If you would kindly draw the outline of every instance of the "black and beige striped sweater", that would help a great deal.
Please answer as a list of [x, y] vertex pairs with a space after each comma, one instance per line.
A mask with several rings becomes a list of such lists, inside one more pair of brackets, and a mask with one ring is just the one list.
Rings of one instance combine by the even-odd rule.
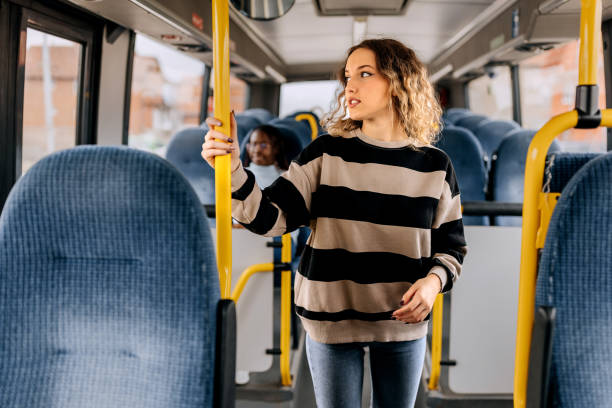
[[386, 142], [371, 138], [358, 129], [341, 136], [322, 135], [305, 148], [285, 172], [270, 186], [262, 191], [255, 182], [254, 175], [240, 165], [232, 174], [232, 216], [252, 232], [267, 236], [277, 236], [305, 225], [312, 229], [297, 272], [295, 282], [295, 304], [306, 331], [316, 341], [324, 343], [413, 340], [427, 335], [427, 321], [415, 324], [407, 324], [390, 319], [392, 312], [398, 308], [402, 296], [415, 281], [431, 273], [438, 275], [443, 283], [443, 291], [448, 291], [460, 273], [463, 258], [466, 253], [459, 192], [453, 168], [447, 154], [431, 146], [412, 149], [405, 140]]

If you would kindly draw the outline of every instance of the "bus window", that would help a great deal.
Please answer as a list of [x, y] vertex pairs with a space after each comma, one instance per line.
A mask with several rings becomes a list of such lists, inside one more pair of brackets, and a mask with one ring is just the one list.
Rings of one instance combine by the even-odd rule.
[[487, 75], [482, 76], [469, 82], [467, 86], [470, 110], [478, 114], [484, 115], [491, 119], [506, 120], [512, 120], [512, 90], [510, 70], [507, 66], [487, 67]]
[[130, 117], [128, 143], [130, 146], [164, 155], [166, 145], [174, 134], [183, 128], [199, 125], [202, 93], [202, 82], [204, 70], [204, 63], [160, 43], [154, 41], [137, 33], [135, 44], [131, 96]]
[[24, 94], [22, 156], [22, 166], [21, 173], [23, 174], [36, 162], [52, 152], [76, 146], [76, 125], [82, 45], [62, 38], [33, 29], [27, 28]]
[[313, 81], [286, 83], [281, 86], [279, 116], [283, 117], [297, 111], [312, 111], [320, 117], [325, 113], [329, 112], [336, 99], [336, 93], [338, 89], [338, 81]]
[[[578, 79], [578, 67], [579, 45], [577, 40], [527, 59], [519, 64], [521, 92], [522, 119], [524, 128], [539, 129], [552, 117], [558, 114], [573, 110], [575, 105], [575, 89]], [[577, 152], [606, 152], [606, 128], [596, 129], [572, 129], [561, 134], [557, 139], [560, 143], [564, 151]], [[603, 52], [600, 46], [600, 53], [598, 65], [599, 105], [602, 108], [606, 106], [604, 73]]]
[[[249, 92], [249, 87], [247, 82], [235, 76], [234, 74], [230, 73], [230, 109], [237, 113], [242, 112], [247, 109]], [[207, 111], [208, 111], [208, 117], [213, 115], [214, 98], [213, 96], [214, 78], [214, 69], [211, 69], [210, 82], [210, 88]]]

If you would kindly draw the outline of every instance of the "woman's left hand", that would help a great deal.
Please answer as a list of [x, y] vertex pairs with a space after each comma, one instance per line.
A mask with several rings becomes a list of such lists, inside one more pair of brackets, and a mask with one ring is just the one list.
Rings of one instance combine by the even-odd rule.
[[434, 274], [430, 274], [424, 278], [417, 280], [408, 290], [403, 296], [400, 305], [404, 305], [401, 308], [393, 312], [392, 317], [400, 321], [407, 323], [417, 323], [423, 321], [428, 314], [430, 313], [436, 298], [441, 289], [441, 282], [439, 277]]

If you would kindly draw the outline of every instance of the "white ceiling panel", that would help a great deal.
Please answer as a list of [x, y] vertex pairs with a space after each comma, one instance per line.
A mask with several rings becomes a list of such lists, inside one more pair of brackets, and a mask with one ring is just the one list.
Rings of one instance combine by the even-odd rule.
[[[317, 15], [316, 6], [312, 0], [298, 0], [285, 16], [271, 21], [257, 21], [249, 20], [248, 24], [276, 51], [286, 64], [291, 65], [309, 63], [319, 63], [340, 62], [353, 41], [353, 16], [329, 17]], [[366, 36], [370, 38], [391, 37], [404, 42], [415, 51], [424, 62], [428, 62], [441, 51], [441, 47], [454, 35], [490, 5], [495, 0], [411, 0], [404, 16], [368, 16]]]

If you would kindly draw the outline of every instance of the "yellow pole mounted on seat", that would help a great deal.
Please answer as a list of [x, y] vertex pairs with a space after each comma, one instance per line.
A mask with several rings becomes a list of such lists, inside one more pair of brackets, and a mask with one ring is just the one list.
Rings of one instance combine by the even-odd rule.
[[[280, 361], [281, 381], [283, 386], [290, 386], [292, 383], [290, 372], [290, 339], [291, 317], [291, 269], [281, 271], [281, 323], [280, 344], [281, 352]], [[282, 240], [281, 263], [291, 264], [292, 247], [291, 234], [283, 234]]]
[[443, 321], [443, 294], [438, 294], [433, 307], [432, 316], [431, 363], [431, 372], [428, 387], [429, 390], [435, 390], [438, 388], [441, 369], [442, 341]]
[[[215, 157], [216, 224], [217, 242], [217, 263], [220, 283], [221, 295], [222, 299], [230, 299], [232, 262], [232, 236], [231, 213], [231, 158], [229, 154]], [[214, 88], [214, 114], [216, 118], [220, 119], [223, 125], [215, 129], [226, 135], [230, 135], [230, 119], [229, 78], [230, 74], [229, 53], [229, 5], [228, 0], [213, 0], [212, 5]]]
[[[554, 117], [534, 136], [528, 151], [525, 172], [521, 253], [517, 329], [514, 378], [514, 408], [526, 408], [527, 382], [534, 316], [538, 259], [537, 244], [538, 227], [540, 226], [540, 208], [543, 204], [538, 201], [546, 196], [541, 194], [546, 155], [553, 140], [561, 133], [578, 125], [580, 117], [577, 109]], [[579, 86], [597, 85], [597, 62], [599, 46], [601, 42], [601, 0], [582, 0], [580, 32]], [[612, 110], [603, 110], [601, 114], [600, 126], [612, 127]], [[549, 224], [545, 221], [542, 225]]]

